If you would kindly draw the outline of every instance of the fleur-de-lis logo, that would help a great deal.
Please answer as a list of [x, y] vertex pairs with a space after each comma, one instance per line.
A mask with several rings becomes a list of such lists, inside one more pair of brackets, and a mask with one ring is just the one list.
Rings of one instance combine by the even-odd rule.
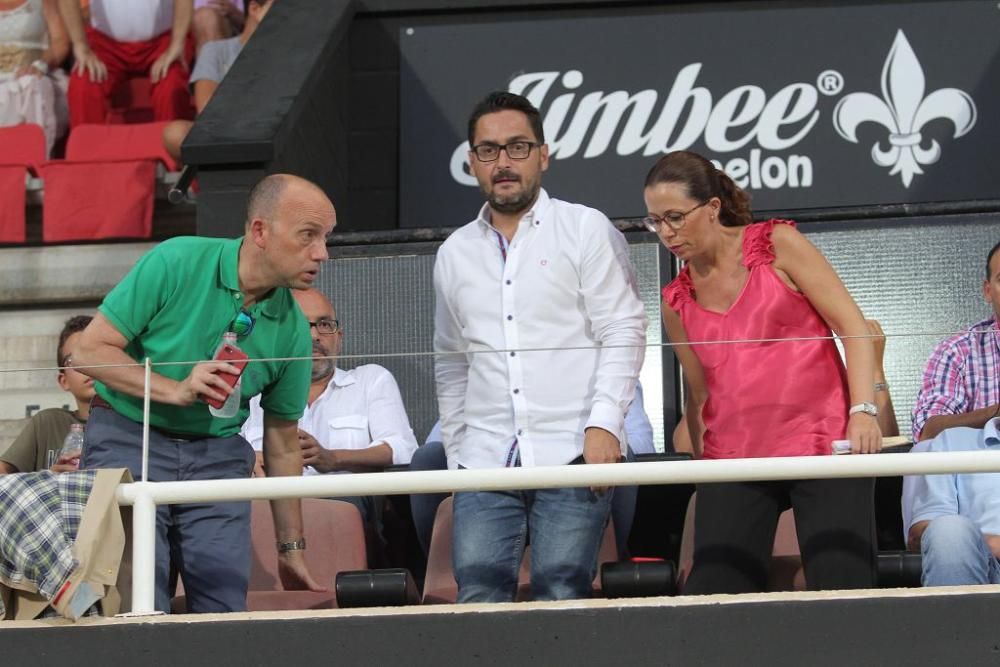
[[900, 174], [903, 185], [908, 188], [916, 174], [924, 173], [920, 166], [934, 164], [940, 158], [941, 148], [937, 141], [932, 139], [929, 146], [923, 147], [921, 131], [928, 122], [935, 119], [951, 119], [955, 129], [953, 138], [958, 138], [969, 132], [976, 123], [976, 105], [968, 94], [956, 88], [944, 88], [936, 90], [924, 97], [925, 81], [923, 70], [903, 31], [899, 30], [883, 67], [881, 81], [883, 100], [870, 93], [858, 92], [852, 93], [841, 99], [834, 110], [833, 121], [836, 131], [844, 138], [853, 143], [858, 143], [856, 132], [859, 125], [866, 122], [875, 122], [889, 130], [888, 149], [883, 149], [880, 141], [873, 144], [871, 154], [874, 162], [881, 167], [892, 167], [890, 175]]

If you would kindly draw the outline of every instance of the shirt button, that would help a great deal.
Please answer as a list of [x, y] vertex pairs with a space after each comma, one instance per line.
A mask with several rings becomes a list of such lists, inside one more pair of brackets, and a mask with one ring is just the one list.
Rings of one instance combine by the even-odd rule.
[[513, 319], [513, 317], [512, 315], [508, 315], [507, 318], [508, 322], [509, 321]]
[[506, 284], [509, 285], [511, 284], [511, 280], [506, 280]]
[[510, 351], [510, 356], [512, 357], [516, 356], [516, 353], [512, 351], [511, 353]]
[[522, 435], [522, 429], [518, 429], [517, 431], [517, 435], [520, 436]]
[[514, 390], [513, 388], [513, 394], [517, 394], [519, 393], [519, 389], [515, 388]]

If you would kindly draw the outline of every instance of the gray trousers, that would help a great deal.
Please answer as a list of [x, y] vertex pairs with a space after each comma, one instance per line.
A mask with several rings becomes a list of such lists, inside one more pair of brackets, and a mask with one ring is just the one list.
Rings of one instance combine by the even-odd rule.
[[[250, 502], [208, 503], [158, 506], [156, 534], [156, 609], [169, 613], [172, 592], [168, 585], [171, 563], [183, 579], [189, 613], [245, 611], [251, 559], [250, 538]], [[240, 435], [223, 438], [208, 438], [191, 441], [172, 439], [150, 428], [148, 480], [152, 482], [249, 478], [256, 458], [251, 447]], [[136, 480], [140, 480], [142, 465], [142, 426], [105, 407], [93, 407], [87, 424], [81, 468], [128, 468]]]

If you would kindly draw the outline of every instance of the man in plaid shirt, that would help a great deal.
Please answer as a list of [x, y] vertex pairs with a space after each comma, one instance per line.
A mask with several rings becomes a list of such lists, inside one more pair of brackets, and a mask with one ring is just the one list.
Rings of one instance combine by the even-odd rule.
[[[929, 360], [913, 415], [914, 452], [994, 451], [1000, 448], [1000, 405], [1000, 336], [997, 331], [1000, 314], [1000, 246], [998, 242], [987, 255], [984, 297], [993, 306], [993, 316], [940, 343]], [[917, 475], [904, 477], [902, 506], [908, 548], [922, 554], [922, 582], [924, 586], [983, 584], [1000, 584], [1000, 506], [996, 502], [1000, 475], [978, 473], [954, 475]]]
[[912, 429], [914, 442], [932, 439], [947, 428], [962, 426], [980, 429], [993, 417], [1000, 415], [1000, 336], [997, 332], [1000, 315], [1000, 242], [992, 248], [987, 256], [986, 275], [983, 290], [986, 301], [991, 304], [994, 312], [989, 318], [973, 325], [967, 330], [940, 343], [931, 355], [924, 373], [922, 385], [912, 415]]

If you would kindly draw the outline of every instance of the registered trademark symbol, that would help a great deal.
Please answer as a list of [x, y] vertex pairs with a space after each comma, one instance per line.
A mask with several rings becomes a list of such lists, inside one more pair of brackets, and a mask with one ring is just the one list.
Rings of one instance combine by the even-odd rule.
[[840, 93], [844, 86], [844, 80], [842, 75], [836, 70], [825, 70], [819, 74], [816, 85], [818, 90], [825, 95], [831, 96]]

